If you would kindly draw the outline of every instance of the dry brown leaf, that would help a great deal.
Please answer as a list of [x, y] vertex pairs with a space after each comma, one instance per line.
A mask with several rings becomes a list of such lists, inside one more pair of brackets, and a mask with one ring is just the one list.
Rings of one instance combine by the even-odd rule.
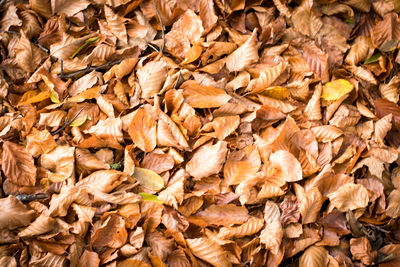
[[303, 179], [302, 174], [302, 169], [299, 161], [289, 152], [283, 150], [279, 150], [274, 153], [270, 155], [270, 159], [269, 160], [273, 165], [278, 167], [281, 169], [283, 177], [285, 177], [286, 182], [293, 182], [298, 181]]
[[250, 217], [247, 222], [246, 222], [239, 226], [235, 227], [224, 227], [220, 228], [218, 235], [219, 238], [222, 239], [239, 238], [247, 236], [252, 235], [258, 232], [263, 228], [264, 224], [264, 220], [254, 217]]
[[189, 174], [197, 179], [200, 179], [218, 173], [222, 168], [222, 166], [225, 161], [226, 154], [228, 151], [227, 147], [227, 143], [223, 141], [218, 141], [215, 145], [208, 143], [199, 148], [194, 154], [192, 158], [186, 165], [186, 170]]
[[328, 252], [325, 248], [316, 246], [315, 245], [306, 249], [302, 256], [300, 257], [299, 264], [300, 267], [306, 267], [310, 266], [311, 267], [328, 266], [329, 256]]
[[358, 238], [352, 238], [350, 241], [350, 249], [352, 254], [355, 259], [359, 260], [363, 263], [367, 265], [371, 265], [374, 261], [374, 259], [377, 255], [376, 251], [372, 251], [372, 248], [370, 243], [367, 237], [362, 237]]
[[315, 12], [312, 7], [312, 1], [303, 1], [302, 4], [293, 11], [291, 19], [297, 31], [301, 32], [303, 34], [313, 38], [321, 28], [323, 24], [321, 18], [317, 16]]
[[130, 123], [128, 132], [134, 144], [139, 147], [142, 151], [147, 152], [154, 150], [156, 143], [156, 121], [152, 118], [147, 109], [141, 108], [136, 111], [136, 112], [132, 119], [131, 123]]
[[33, 157], [28, 153], [24, 147], [8, 141], [3, 143], [2, 164], [2, 169], [5, 175], [9, 180], [15, 184], [23, 186], [34, 186], [36, 182], [36, 168]]
[[150, 98], [159, 93], [167, 77], [167, 64], [163, 61], [151, 61], [138, 70], [137, 73], [138, 80], [141, 88], [141, 97], [146, 99]]
[[207, 262], [216, 267], [220, 267], [231, 266], [231, 264], [228, 260], [225, 251], [214, 241], [206, 237], [199, 237], [201, 238], [190, 239], [186, 239], [188, 246], [194, 255], [199, 258]]
[[257, 30], [254, 30], [252, 34], [247, 41], [231, 54], [227, 57], [226, 62], [226, 66], [230, 72], [237, 71], [241, 71], [246, 69], [252, 64], [257, 62], [259, 58], [258, 53], [257, 34]]
[[242, 206], [236, 206], [232, 204], [227, 204], [225, 205], [213, 205], [200, 212], [196, 213], [196, 217], [197, 216], [203, 219], [208, 223], [212, 225], [216, 225], [229, 226], [235, 224], [242, 224], [246, 222], [249, 218], [248, 212], [246, 208]]
[[115, 170], [100, 170], [93, 173], [78, 182], [76, 186], [80, 188], [84, 188], [88, 190], [92, 190], [96, 191], [96, 190], [107, 193], [111, 191], [123, 182], [127, 180], [127, 176], [125, 173]]
[[254, 176], [260, 167], [261, 163], [260, 157], [256, 146], [249, 146], [241, 151], [235, 151], [231, 153], [228, 157], [226, 162], [224, 166], [224, 177], [227, 185], [236, 185], [245, 180], [250, 178]]
[[281, 243], [283, 235], [283, 229], [280, 220], [280, 213], [279, 208], [276, 204], [271, 201], [267, 201], [265, 205], [264, 214], [265, 225], [264, 229], [260, 232], [260, 242], [266, 246], [264, 247], [272, 252], [270, 253], [277, 254]]
[[0, 198], [0, 206], [2, 207], [0, 213], [0, 229], [5, 229], [12, 230], [21, 227], [26, 226], [36, 217], [35, 212], [24, 205], [14, 196], [9, 196], [6, 198]]
[[218, 19], [215, 12], [214, 3], [212, 0], [200, 0], [199, 3], [199, 10], [200, 10], [199, 14], [204, 30], [203, 34], [209, 32], [215, 25]]
[[303, 188], [297, 184], [294, 184], [295, 188], [296, 195], [299, 202], [299, 207], [302, 218], [302, 223], [305, 224], [312, 223], [316, 221], [320, 212], [323, 203], [323, 199], [321, 194], [317, 188], [313, 188], [306, 192], [305, 192]]
[[340, 187], [333, 193], [329, 194], [329, 198], [332, 204], [340, 211], [344, 211], [357, 209], [366, 207], [368, 205], [369, 197], [367, 189], [363, 186], [359, 184], [346, 183]]
[[232, 98], [223, 90], [215, 87], [209, 86], [203, 86], [199, 84], [195, 83], [190, 83], [183, 87], [183, 95], [187, 103], [194, 108], [206, 108], [219, 107], [228, 102]]
[[259, 77], [255, 79], [250, 81], [248, 85], [246, 90], [251, 92], [252, 93], [257, 93], [264, 92], [269, 86], [273, 84], [276, 79], [284, 72], [288, 65], [287, 62], [282, 62], [277, 65], [266, 70], [261, 71]]

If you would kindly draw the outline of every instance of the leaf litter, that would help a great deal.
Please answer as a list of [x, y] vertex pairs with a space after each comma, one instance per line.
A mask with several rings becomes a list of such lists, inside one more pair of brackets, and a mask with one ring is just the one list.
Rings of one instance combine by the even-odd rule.
[[400, 51], [400, 6], [397, 0], [352, 1], [300, 0], [246, 1], [207, 0], [171, 1], [163, 0], [17, 1], [0, 1], [0, 91], [1, 193], [0, 200], [1, 266], [346, 266], [398, 266], [400, 262], [400, 169], [399, 165], [400, 127]]

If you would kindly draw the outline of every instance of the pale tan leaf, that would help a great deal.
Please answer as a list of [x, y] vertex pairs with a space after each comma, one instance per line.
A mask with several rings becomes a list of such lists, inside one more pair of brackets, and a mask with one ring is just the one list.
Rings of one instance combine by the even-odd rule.
[[39, 129], [33, 128], [31, 132], [27, 137], [26, 135], [26, 143], [27, 141], [26, 149], [32, 156], [36, 157], [42, 154], [48, 153], [52, 150], [57, 146], [55, 141], [51, 134], [46, 130], [41, 131], [37, 130]]
[[35, 212], [24, 205], [15, 197], [10, 195], [6, 198], [0, 198], [0, 229], [5, 229], [12, 230], [20, 227], [27, 226], [35, 217]]
[[40, 159], [41, 166], [51, 171], [48, 174], [48, 178], [53, 182], [61, 182], [69, 178], [73, 175], [74, 169], [74, 163], [75, 161], [74, 156], [75, 148], [67, 146], [57, 146], [55, 149], [48, 153], [42, 155]]
[[390, 193], [390, 194], [387, 201], [388, 201], [387, 207], [386, 209], [386, 213], [389, 217], [394, 218], [398, 218], [400, 215], [400, 191], [396, 189]]
[[73, 36], [66, 34], [68, 33], [64, 33], [63, 32], [61, 41], [53, 44], [50, 47], [50, 55], [57, 58], [65, 60], [70, 59], [70, 58], [77, 50], [80, 47], [89, 39], [96, 36], [98, 34], [96, 33], [90, 34], [80, 38], [74, 38]]
[[70, 96], [75, 96], [85, 91], [89, 88], [91, 88], [97, 83], [98, 77], [95, 70], [85, 75], [73, 82], [71, 86], [69, 87], [68, 92]]
[[384, 98], [392, 102], [397, 103], [399, 100], [399, 94], [400, 80], [400, 76], [396, 76], [392, 78], [388, 84], [380, 84], [379, 89], [382, 96]]
[[374, 76], [369, 70], [362, 67], [350, 65], [345, 67], [351, 72], [358, 78], [362, 80], [366, 81], [372, 84], [376, 85], [378, 84]]
[[87, 206], [79, 205], [74, 203], [70, 206], [73, 208], [77, 215], [79, 220], [83, 222], [87, 222], [91, 223], [93, 218], [95, 214], [96, 208]]
[[361, 118], [361, 116], [356, 107], [355, 107], [351, 105], [343, 104], [338, 109], [334, 115], [332, 119], [329, 120], [329, 124], [341, 128], [345, 128], [349, 126], [355, 126]]
[[322, 51], [319, 47], [316, 46], [314, 42], [310, 42], [312, 43], [308, 43], [303, 46], [304, 53], [302, 55], [304, 59], [307, 63], [309, 67], [314, 73], [317, 77], [321, 79], [322, 82], [328, 82], [329, 80], [328, 63], [328, 55]]
[[111, 8], [106, 5], [104, 5], [104, 12], [107, 23], [108, 26], [110, 30], [118, 39], [123, 45], [127, 44], [127, 35], [126, 28], [124, 22], [124, 18], [120, 17], [119, 15], [115, 14]]
[[274, 254], [278, 253], [282, 241], [283, 235], [283, 229], [280, 220], [280, 213], [278, 205], [271, 201], [267, 201], [265, 205], [264, 214], [265, 225], [264, 229], [260, 232], [260, 242], [265, 245], [265, 248], [269, 250]]
[[318, 218], [323, 202], [322, 196], [317, 187], [315, 187], [306, 192], [304, 190], [300, 185], [294, 184], [296, 195], [299, 202], [299, 207], [302, 218], [302, 224], [314, 223]]
[[90, 251], [85, 249], [79, 260], [78, 266], [83, 267], [83, 266], [90, 267], [98, 267], [100, 264], [100, 260], [99, 256], [96, 252]]
[[322, 26], [323, 24], [321, 18], [317, 16], [315, 12], [312, 8], [312, 6], [308, 6], [307, 1], [304, 1], [303, 4], [298, 7], [293, 11], [291, 19], [296, 30], [303, 34], [313, 38], [318, 32]]
[[305, 116], [310, 120], [321, 120], [322, 118], [320, 102], [320, 99], [322, 91], [322, 87], [319, 83], [315, 88], [315, 89], [312, 96], [308, 102], [308, 103], [304, 111]]
[[209, 133], [206, 134], [206, 135], [215, 137], [221, 140], [223, 140], [228, 136], [232, 134], [236, 130], [239, 125], [240, 121], [240, 117], [238, 116], [228, 116], [224, 117], [219, 117], [215, 118], [212, 122], [204, 126], [203, 130], [209, 131], [207, 130], [212, 127], [214, 131], [215, 132]]
[[183, 95], [187, 103], [194, 108], [206, 108], [219, 107], [228, 102], [232, 98], [223, 90], [215, 87], [209, 86], [203, 86], [194, 82], [188, 83], [183, 87]]
[[97, 190], [106, 193], [110, 192], [119, 185], [123, 182], [127, 180], [127, 176], [125, 173], [115, 170], [100, 170], [93, 173], [78, 182], [76, 186], [80, 188], [85, 188], [90, 191], [91, 190]]
[[247, 87], [247, 86], [250, 81], [250, 75], [248, 72], [242, 71], [244, 72], [239, 72], [239, 74], [233, 79], [229, 82], [227, 83], [226, 88], [233, 91], [238, 89], [242, 87]]
[[358, 36], [355, 40], [350, 49], [350, 50], [345, 59], [345, 63], [346, 63], [350, 65], [356, 65], [370, 56], [373, 51], [372, 44], [369, 36]]
[[94, 154], [90, 153], [90, 151], [86, 149], [76, 148], [75, 152], [76, 168], [81, 172], [89, 171], [93, 171], [103, 169], [108, 169], [111, 167], [107, 163], [100, 159]]
[[18, 236], [22, 238], [23, 237], [30, 237], [43, 234], [56, 230], [57, 223], [55, 219], [42, 214], [33, 222], [26, 228], [22, 231], [18, 233]]
[[358, 184], [347, 183], [338, 188], [335, 192], [329, 194], [329, 198], [332, 204], [340, 211], [344, 212], [349, 210], [354, 210], [354, 209], [366, 207], [368, 204], [369, 198], [367, 189], [362, 185]]
[[259, 58], [258, 53], [257, 34], [257, 30], [255, 29], [252, 34], [247, 41], [226, 58], [226, 66], [230, 72], [237, 71], [241, 71], [246, 69], [252, 64], [257, 62]]
[[167, 77], [167, 64], [163, 61], [151, 61], [138, 70], [137, 73], [138, 80], [142, 91], [141, 97], [146, 99], [150, 98], [159, 93]]
[[199, 15], [203, 25], [204, 30], [203, 34], [207, 33], [213, 28], [216, 23], [218, 19], [215, 12], [214, 5], [214, 1], [210, 0], [200, 0], [199, 3], [199, 8], [200, 10]]
[[203, 219], [208, 223], [213, 225], [217, 225], [228, 226], [235, 224], [242, 224], [247, 221], [249, 217], [247, 209], [243, 206], [236, 206], [233, 204], [226, 204], [224, 205], [213, 205], [200, 212], [196, 213], [196, 217], [197, 216]]
[[300, 258], [299, 265], [299, 267], [327, 267], [328, 265], [329, 258], [328, 257], [329, 255], [327, 250], [323, 247], [315, 246], [315, 245], [306, 249]]
[[[176, 30], [182, 32], [189, 40], [191, 44], [193, 44], [199, 40], [203, 33], [204, 29], [202, 25], [202, 21], [199, 16], [198, 16], [190, 9], [188, 9], [172, 26], [172, 30]], [[205, 11], [204, 9], [203, 12]]]
[[393, 115], [392, 114], [388, 114], [380, 119], [375, 123], [375, 135], [374, 137], [377, 143], [382, 146], [384, 145], [384, 139], [389, 131], [392, 129], [392, 119]]
[[91, 201], [87, 192], [86, 189], [78, 188], [77, 187], [68, 185], [69, 186], [63, 186], [60, 193], [53, 196], [50, 202], [50, 206], [48, 212], [49, 216], [64, 216], [66, 215], [71, 204], [75, 202], [79, 204], [86, 205], [90, 205]]
[[309, 94], [309, 86], [310, 82], [311, 82], [309, 78], [305, 78], [307, 79], [294, 81], [286, 85], [290, 94], [293, 98], [301, 101], [305, 101], [308, 98]]
[[282, 62], [277, 65], [268, 69], [261, 71], [259, 77], [250, 81], [246, 89], [246, 90], [251, 92], [252, 93], [258, 93], [262, 92], [275, 82], [275, 80], [284, 72], [288, 65], [288, 63], [286, 62]]
[[157, 135], [156, 130], [156, 122], [150, 115], [146, 108], [139, 108], [136, 112], [129, 126], [128, 132], [134, 144], [139, 147], [142, 151], [147, 152], [153, 151], [156, 146], [156, 139]]
[[186, 239], [187, 244], [190, 249], [195, 256], [207, 262], [216, 267], [227, 267], [232, 265], [227, 259], [226, 252], [216, 242], [206, 237], [199, 237], [201, 238], [190, 239]]
[[357, 108], [361, 115], [366, 117], [369, 118], [375, 119], [376, 117], [374, 113], [359, 101], [357, 101], [356, 104]]
[[172, 206], [176, 209], [178, 209], [178, 204], [181, 205], [184, 199], [184, 186], [186, 182], [187, 175], [183, 169], [181, 169], [171, 178], [171, 182], [168, 185], [166, 189], [159, 193], [158, 198], [159, 199], [170, 206]]
[[17, 14], [17, 9], [15, 5], [9, 5], [5, 11], [3, 15], [3, 17], [0, 22], [1, 24], [0, 30], [3, 31], [8, 31], [10, 27], [15, 26], [22, 26], [22, 20], [20, 19], [19, 18]]
[[272, 164], [279, 167], [282, 171], [284, 177], [287, 182], [293, 182], [298, 181], [303, 179], [302, 174], [302, 170], [300, 162], [294, 157], [291, 153], [284, 150], [279, 150], [274, 153], [270, 155], [270, 159], [269, 159]]
[[296, 107], [287, 102], [281, 100], [275, 99], [258, 94], [257, 96], [260, 101], [263, 105], [275, 108], [279, 110], [284, 113], [289, 113], [294, 110], [296, 109]]
[[199, 148], [194, 154], [190, 161], [186, 165], [186, 170], [189, 174], [197, 179], [200, 179], [218, 173], [222, 168], [223, 163], [225, 162], [225, 158], [228, 151], [227, 147], [227, 143], [223, 141], [219, 141], [214, 145], [208, 143]]
[[264, 224], [264, 220], [256, 217], [250, 217], [247, 222], [246, 222], [239, 226], [233, 227], [224, 227], [220, 228], [218, 235], [219, 238], [224, 239], [239, 238], [252, 235], [258, 232], [263, 228]]
[[182, 59], [185, 58], [188, 53], [190, 49], [190, 43], [187, 37], [180, 31], [174, 30], [170, 30], [165, 36], [165, 49], [171, 54]]
[[63, 123], [65, 119], [67, 114], [65, 111], [61, 110], [57, 110], [47, 113], [40, 113], [39, 125], [44, 125], [48, 127], [58, 127]]
[[334, 140], [342, 135], [344, 135], [343, 134], [342, 130], [341, 130], [335, 126], [331, 125], [324, 125], [322, 126], [318, 126], [311, 128], [311, 130], [314, 134], [319, 142], [324, 142], [324, 143], [333, 141]]
[[224, 166], [224, 176], [225, 180], [228, 185], [236, 185], [245, 180], [254, 176], [260, 167], [261, 163], [260, 157], [256, 146], [249, 146], [241, 151], [235, 151], [230, 154]]
[[36, 168], [33, 157], [26, 151], [25, 147], [16, 144], [8, 141], [3, 143], [2, 164], [1, 164], [5, 177], [9, 179], [12, 183], [23, 186], [34, 186], [36, 182]]

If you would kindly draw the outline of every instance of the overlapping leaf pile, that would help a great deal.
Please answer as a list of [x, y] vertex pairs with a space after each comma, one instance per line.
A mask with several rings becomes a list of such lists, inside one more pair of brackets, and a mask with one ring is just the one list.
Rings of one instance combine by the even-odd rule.
[[400, 169], [399, 164], [400, 126], [399, 87], [400, 2], [396, 0], [272, 0], [194, 0], [190, 1], [148, 0], [42, 0], [18, 1], [1, 1], [0, 93], [1, 101], [0, 133], [1, 147], [2, 195], [0, 202], [0, 266], [245, 266], [400, 266]]

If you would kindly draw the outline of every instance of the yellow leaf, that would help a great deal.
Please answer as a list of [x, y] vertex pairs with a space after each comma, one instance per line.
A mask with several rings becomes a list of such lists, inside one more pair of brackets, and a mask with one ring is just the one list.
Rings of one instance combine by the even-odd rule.
[[50, 98], [52, 102], [57, 104], [61, 103], [58, 97], [56, 92], [55, 91], [51, 91], [50, 94]]
[[150, 190], [158, 191], [162, 189], [164, 186], [164, 182], [162, 178], [159, 175], [152, 171], [147, 169], [136, 167], [134, 172], [133, 177], [137, 180], [146, 188]]
[[287, 88], [280, 86], [273, 86], [265, 89], [261, 94], [266, 96], [281, 100], [285, 99], [289, 96], [289, 92]]
[[41, 92], [37, 90], [31, 90], [26, 92], [25, 92], [18, 104], [19, 107], [19, 105], [23, 105], [30, 104], [40, 102], [50, 97], [50, 92], [48, 91]]
[[74, 120], [70, 123], [70, 126], [73, 127], [78, 127], [84, 124], [89, 117], [88, 114], [84, 114], [83, 116], [79, 116]]
[[194, 44], [189, 50], [186, 55], [186, 58], [181, 63], [182, 65], [194, 62], [196, 60], [199, 58], [202, 52], [202, 46], [198, 44]]
[[330, 82], [326, 83], [324, 87], [323, 88], [322, 96], [321, 97], [325, 100], [329, 101], [333, 101], [337, 100], [343, 96], [347, 94], [353, 90], [353, 85], [348, 81], [344, 79], [340, 79]]

